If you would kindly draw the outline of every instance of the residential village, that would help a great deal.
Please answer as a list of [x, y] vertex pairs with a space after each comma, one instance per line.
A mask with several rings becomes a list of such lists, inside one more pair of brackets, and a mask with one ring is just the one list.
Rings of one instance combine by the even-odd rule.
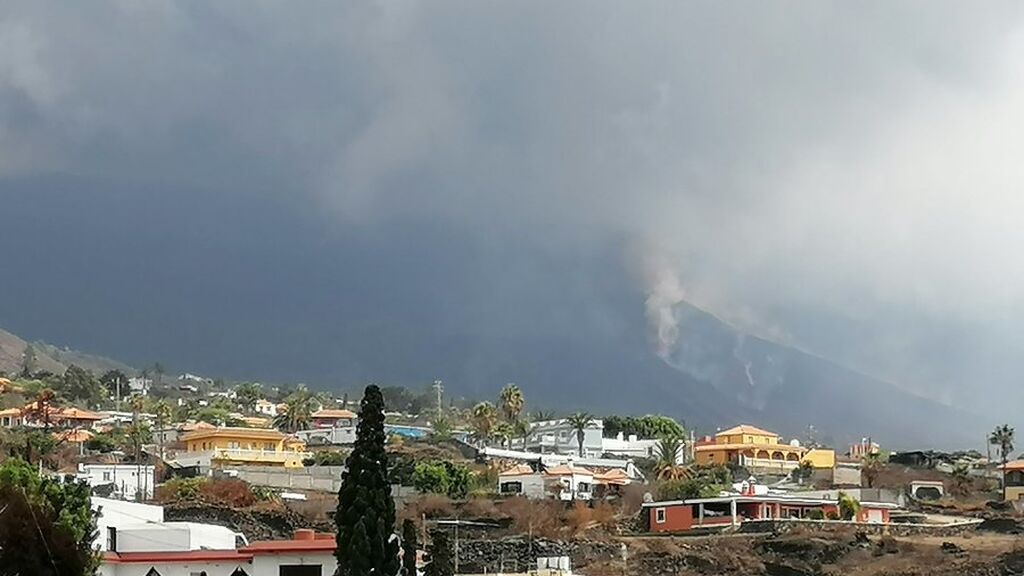
[[[948, 534], [979, 529], [995, 515], [1015, 524], [1024, 509], [1024, 460], [1013, 460], [1013, 430], [1003, 426], [992, 433], [990, 453], [889, 452], [868, 436], [849, 446], [827, 446], [811, 440], [789, 439], [751, 423], [723, 423], [719, 429], [700, 434], [665, 416], [596, 416], [582, 412], [528, 413], [524, 392], [511, 383], [491, 402], [445, 398], [441, 381], [417, 391], [383, 388], [388, 477], [399, 520], [407, 520], [425, 542], [440, 531], [453, 539], [455, 573], [622, 574], [631, 548], [648, 537], [713, 539], [717, 534], [781, 534], [794, 530], [857, 533], [888, 538], [890, 534]], [[280, 389], [245, 383], [229, 386], [190, 374], [159, 379], [108, 374], [98, 378], [72, 367], [69, 374], [0, 379], [4, 457], [24, 459], [45, 475], [88, 484], [98, 519], [93, 547], [102, 554], [99, 573], [107, 576], [256, 575], [304, 576], [333, 574], [336, 568], [334, 514], [346, 459], [358, 437], [360, 402], [300, 387]], [[642, 549], [633, 560], [638, 573], [659, 573], [661, 557]], [[422, 546], [416, 555], [421, 572], [429, 555]], [[593, 549], [581, 553], [579, 541], [592, 542]]]

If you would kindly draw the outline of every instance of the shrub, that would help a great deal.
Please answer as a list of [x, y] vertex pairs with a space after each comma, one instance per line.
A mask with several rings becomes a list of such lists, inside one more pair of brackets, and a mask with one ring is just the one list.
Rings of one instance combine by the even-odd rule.
[[822, 520], [826, 517], [823, 511], [819, 509], [814, 509], [807, 513], [807, 518], [813, 520]]
[[490, 519], [494, 519], [498, 517], [498, 509], [493, 500], [487, 497], [474, 496], [468, 499], [462, 507], [462, 516], [471, 518]]
[[304, 466], [345, 466], [347, 455], [338, 451], [320, 451], [314, 453], [311, 457], [303, 459]]
[[662, 500], [678, 500], [694, 498], [704, 498], [717, 496], [722, 489], [720, 485], [715, 483], [711, 483], [708, 479], [699, 477], [689, 479], [671, 480], [663, 482], [658, 486], [658, 498]]
[[202, 498], [207, 501], [222, 503], [232, 507], [247, 507], [253, 505], [257, 500], [248, 483], [237, 479], [226, 478], [228, 479], [216, 479], [205, 482], [200, 487], [199, 492]]
[[472, 474], [466, 466], [445, 461], [446, 462], [421, 462], [416, 465], [412, 477], [412, 485], [421, 492], [426, 493], [444, 494], [452, 498], [465, 498], [468, 494], [472, 478]]
[[183, 500], [194, 500], [199, 497], [202, 486], [207, 482], [207, 478], [175, 478], [170, 480], [158, 487], [156, 495], [159, 501]]
[[97, 451], [103, 453], [108, 453], [116, 450], [118, 446], [118, 442], [111, 434], [103, 433], [99, 433], [85, 443], [85, 448], [92, 451]]
[[455, 510], [451, 501], [447, 496], [439, 494], [426, 494], [408, 503], [402, 511], [402, 517], [416, 519], [423, 517], [430, 518], [444, 518], [453, 516]]
[[854, 519], [860, 510], [860, 503], [854, 498], [841, 491], [838, 496], [839, 515], [841, 519], [849, 521]]
[[544, 537], [559, 537], [559, 527], [562, 523], [561, 514], [563, 507], [561, 503], [553, 500], [531, 500], [521, 497], [515, 497], [502, 502], [499, 508], [504, 513], [512, 520], [512, 527], [516, 532], [526, 534], [526, 533]]
[[587, 505], [582, 502], [577, 501], [572, 506], [565, 514], [565, 520], [564, 524], [568, 529], [571, 536], [575, 536], [589, 527], [593, 522], [593, 512]]

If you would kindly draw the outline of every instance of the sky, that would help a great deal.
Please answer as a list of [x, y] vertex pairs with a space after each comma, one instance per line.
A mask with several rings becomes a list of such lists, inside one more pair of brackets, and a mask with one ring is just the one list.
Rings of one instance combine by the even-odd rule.
[[82, 4], [14, 0], [0, 14], [0, 230], [6, 258], [0, 327], [142, 364], [151, 361], [238, 378], [299, 379], [324, 384], [371, 378], [428, 381], [454, 371], [464, 390], [495, 389], [507, 380], [534, 375], [522, 367], [558, 350], [573, 359], [610, 355], [668, 357], [685, 324], [675, 307], [689, 301], [744, 331], [824, 357], [946, 403], [1010, 414], [1007, 400], [1024, 400], [1017, 374], [1024, 347], [1024, 260], [1014, 257], [1023, 240], [1024, 14], [1019, 3], [915, 2], [384, 2], [338, 3], [108, 1]]

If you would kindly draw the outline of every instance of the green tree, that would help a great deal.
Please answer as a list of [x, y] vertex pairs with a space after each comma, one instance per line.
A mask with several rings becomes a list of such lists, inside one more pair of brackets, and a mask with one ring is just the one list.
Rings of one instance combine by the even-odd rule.
[[449, 490], [450, 481], [447, 470], [443, 463], [439, 462], [420, 462], [415, 465], [412, 480], [413, 485], [419, 492], [426, 493], [447, 494]]
[[403, 521], [402, 530], [402, 576], [417, 576], [417, 555], [418, 549], [416, 528], [413, 520], [407, 518]]
[[470, 422], [474, 437], [482, 443], [486, 443], [492, 436], [497, 422], [497, 411], [494, 405], [489, 402], [480, 402], [473, 407]]
[[568, 417], [567, 421], [575, 432], [578, 445], [578, 452], [581, 458], [584, 454], [584, 450], [585, 430], [592, 427], [594, 423], [594, 419], [591, 414], [584, 412], [577, 412]]
[[838, 497], [838, 506], [840, 519], [848, 521], [853, 520], [857, 515], [860, 509], [860, 503], [854, 498], [843, 492], [839, 492]]
[[424, 576], [454, 576], [454, 567], [452, 561], [452, 553], [448, 538], [446, 533], [440, 530], [435, 530], [431, 532], [431, 543], [428, 550], [429, 554], [429, 562], [425, 568], [424, 572]]
[[100, 562], [100, 556], [90, 548], [96, 533], [96, 515], [91, 508], [90, 488], [84, 483], [63, 483], [53, 478], [41, 478], [34, 467], [19, 459], [9, 459], [0, 466], [0, 539], [0, 576], [28, 575], [39, 576], [83, 576], [95, 574]]
[[62, 379], [60, 390], [61, 394], [66, 398], [74, 401], [83, 402], [90, 405], [95, 403], [103, 395], [100, 391], [100, 386], [98, 382], [91, 372], [75, 365], [70, 365], [66, 370]]
[[814, 466], [808, 461], [804, 461], [791, 471], [791, 478], [799, 484], [802, 484], [813, 476], [814, 472]]
[[283, 410], [279, 412], [274, 421], [275, 426], [284, 432], [294, 432], [307, 429], [311, 426], [312, 415], [319, 406], [320, 402], [319, 396], [300, 385], [297, 390], [288, 396], [284, 402], [285, 406]]
[[30, 378], [38, 369], [38, 359], [34, 344], [29, 343], [24, 350], [22, 356], [22, 362], [20, 376], [23, 378]]
[[508, 383], [501, 391], [499, 396], [501, 410], [506, 422], [512, 423], [518, 420], [525, 406], [525, 398], [518, 386], [513, 383]]
[[117, 449], [119, 442], [115, 435], [110, 432], [100, 432], [85, 442], [85, 449], [102, 453], [108, 453]]
[[384, 419], [384, 402], [379, 388], [373, 384], [366, 387], [361, 404], [355, 444], [342, 477], [342, 485], [339, 491], [335, 521], [337, 528], [337, 544], [335, 553], [338, 563], [337, 576], [396, 576], [400, 569], [398, 538], [394, 538], [395, 508], [387, 478], [388, 458], [385, 448]]
[[3, 432], [2, 441], [4, 450], [10, 458], [19, 458], [31, 464], [37, 464], [55, 452], [59, 444], [54, 436], [44, 430], [32, 427], [19, 427]]
[[238, 405], [244, 413], [251, 414], [255, 412], [256, 404], [262, 397], [262, 388], [259, 383], [249, 382], [239, 384], [235, 388], [236, 400]]
[[1014, 429], [1007, 424], [1005, 424], [995, 428], [989, 437], [989, 443], [997, 447], [1000, 459], [1002, 472], [1002, 492], [1003, 500], [1006, 500], [1006, 467], [1010, 455], [1014, 449]]
[[107, 392], [109, 397], [113, 397], [119, 401], [125, 392], [125, 387], [128, 382], [127, 376], [119, 370], [114, 369], [106, 372], [100, 377], [100, 383]]
[[511, 449], [511, 444], [512, 440], [515, 436], [515, 430], [512, 424], [505, 421], [501, 421], [496, 424], [491, 435], [498, 440], [501, 446]]
[[640, 438], [648, 439], [669, 436], [676, 436], [681, 438], [685, 436], [683, 427], [670, 417], [655, 415], [648, 415], [641, 417], [612, 415], [607, 417], [603, 421], [603, 432], [606, 437], [614, 437], [621, 433], [625, 436], [635, 435]]

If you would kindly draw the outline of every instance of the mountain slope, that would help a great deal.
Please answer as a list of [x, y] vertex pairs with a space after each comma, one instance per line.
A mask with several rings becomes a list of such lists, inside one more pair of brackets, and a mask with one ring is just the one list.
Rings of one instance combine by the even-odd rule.
[[131, 375], [136, 371], [127, 365], [114, 360], [40, 342], [29, 343], [14, 334], [0, 329], [0, 372], [15, 374], [22, 370], [26, 350], [30, 344], [35, 354], [34, 370], [43, 370], [59, 374], [64, 372], [68, 366], [73, 364], [91, 371], [98, 375], [114, 368]]

